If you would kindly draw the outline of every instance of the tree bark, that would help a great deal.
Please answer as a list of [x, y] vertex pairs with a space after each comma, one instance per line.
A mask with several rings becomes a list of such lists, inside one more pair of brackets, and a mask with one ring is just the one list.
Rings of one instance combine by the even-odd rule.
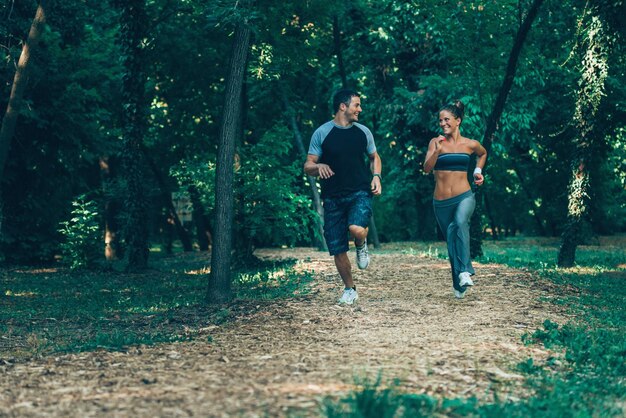
[[122, 157], [123, 175], [126, 185], [126, 192], [124, 208], [125, 212], [125, 224], [123, 230], [128, 271], [140, 271], [147, 267], [149, 252], [147, 206], [148, 202], [144, 185], [144, 172], [145, 162], [143, 158], [143, 138], [147, 129], [147, 108], [145, 87], [146, 77], [144, 70], [145, 66], [144, 41], [147, 30], [148, 18], [146, 13], [144, 0], [116, 0], [121, 10], [121, 30], [120, 39], [124, 56], [125, 73], [123, 79], [123, 89], [124, 111], [122, 115], [122, 125], [124, 133]]
[[486, 209], [487, 215], [491, 226], [492, 232], [492, 238], [494, 241], [498, 240], [497, 224], [496, 223], [492, 213], [490, 204], [487, 195], [484, 195], [485, 211]]
[[241, 112], [242, 89], [251, 34], [251, 28], [244, 22], [239, 22], [236, 27], [230, 61], [229, 71], [225, 89], [225, 99], [219, 137], [217, 162], [215, 195], [216, 199], [215, 218], [214, 226], [215, 230], [215, 241], [212, 249], [211, 266], [207, 297], [208, 303], [224, 303], [232, 298], [231, 283], [231, 275], [233, 220], [233, 209], [234, 205], [233, 186], [234, 174], [233, 169], [235, 149]]
[[40, 0], [26, 41], [23, 46], [15, 73], [11, 91], [6, 110], [0, 129], [0, 184], [1, 184], [11, 142], [14, 135], [19, 114], [21, 102], [23, 97], [28, 78], [28, 71], [30, 67], [31, 57], [41, 38], [42, 31], [46, 21], [46, 13], [48, 2], [44, 0]]
[[[518, 61], [525, 41], [532, 25], [544, 0], [534, 0], [530, 8], [517, 33], [508, 61], [504, 79], [495, 102], [493, 109], [487, 120], [485, 132], [483, 137], [482, 144], [489, 154], [491, 146], [497, 130], [497, 126], [502, 114], [515, 77]], [[482, 231], [480, 226], [482, 211], [482, 189], [477, 187], [476, 194], [476, 208], [471, 220], [470, 251], [472, 257], [476, 257], [483, 254], [482, 247]]]
[[118, 234], [118, 225], [117, 218], [119, 210], [119, 205], [108, 189], [112, 180], [111, 167], [112, 163], [110, 157], [101, 157], [99, 161], [104, 202], [103, 207], [104, 235], [105, 251], [104, 249], [105, 260], [110, 261], [117, 260], [120, 253]]
[[611, 44], [611, 38], [608, 34], [596, 8], [593, 12], [589, 25], [585, 32], [584, 42], [587, 46], [582, 59], [581, 76], [577, 93], [575, 110], [573, 119], [577, 130], [577, 136], [573, 142], [572, 175], [568, 189], [568, 215], [557, 259], [558, 267], [570, 267], [574, 265], [577, 246], [583, 241], [583, 224], [588, 219], [591, 192], [590, 187], [590, 165], [594, 157], [594, 150], [603, 139], [602, 133], [596, 132], [595, 124], [599, 106], [605, 90], [605, 82], [608, 75], [608, 60]]

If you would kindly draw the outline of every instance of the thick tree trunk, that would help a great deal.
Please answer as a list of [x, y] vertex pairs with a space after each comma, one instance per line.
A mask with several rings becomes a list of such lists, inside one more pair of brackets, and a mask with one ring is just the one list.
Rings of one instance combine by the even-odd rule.
[[[530, 8], [517, 33], [508, 61], [503, 82], [500, 89], [492, 111], [487, 120], [485, 132], [483, 137], [482, 144], [489, 153], [496, 132], [498, 123], [502, 114], [516, 74], [518, 60], [524, 43], [532, 25], [544, 0], [534, 0]], [[482, 212], [482, 189], [477, 187], [476, 194], [476, 208], [472, 217], [471, 235], [470, 244], [470, 252], [472, 257], [477, 257], [483, 255], [482, 246], [482, 233], [480, 225]]]
[[[316, 182], [316, 178], [312, 176], [306, 175], [307, 182], [309, 183], [315, 209], [318, 215], [315, 221], [315, 228], [316, 232], [312, 238], [314, 246], [323, 251], [327, 249], [325, 242], [323, 228], [323, 218], [324, 214], [320, 194]], [[307, 153], [304, 146], [304, 142], [296, 119], [295, 113], [282, 86], [279, 85], [278, 88], [288, 120], [293, 133], [293, 140], [297, 151], [303, 162], [306, 159]]]
[[567, 223], [562, 235], [562, 240], [557, 259], [557, 263], [559, 267], [571, 267], [574, 265], [577, 246], [582, 242], [582, 225], [588, 212], [589, 174], [584, 163], [584, 158], [581, 157], [579, 167], [573, 172], [573, 178], [569, 186], [568, 203], [568, 216]]
[[43, 29], [46, 19], [47, 1], [41, 0], [38, 6], [26, 41], [22, 49], [15, 74], [6, 110], [0, 128], [0, 185], [3, 178], [4, 168], [7, 160], [11, 142], [14, 135], [19, 114], [21, 101], [23, 97], [28, 77], [28, 71], [30, 66], [32, 54], [40, 40]]
[[208, 303], [222, 303], [227, 301], [232, 297], [231, 284], [231, 275], [233, 219], [233, 208], [234, 204], [233, 187], [234, 174], [233, 169], [235, 148], [241, 111], [242, 89], [251, 34], [251, 29], [242, 21], [236, 27], [233, 46], [231, 51], [230, 66], [224, 94], [225, 98], [219, 138], [217, 162], [215, 194], [216, 198], [215, 219], [214, 225], [215, 231], [215, 241], [212, 249], [211, 268], [207, 297]]
[[147, 266], [149, 252], [147, 207], [148, 202], [144, 185], [145, 178], [143, 152], [143, 138], [147, 129], [147, 108], [145, 88], [146, 77], [145, 73], [144, 42], [147, 30], [148, 19], [145, 9], [144, 0], [117, 0], [121, 10], [121, 32], [120, 39], [124, 53], [125, 74], [123, 78], [123, 91], [124, 109], [122, 123], [124, 134], [122, 157], [123, 176], [126, 184], [126, 195], [124, 204], [125, 216], [125, 224], [123, 230], [127, 263], [126, 270], [133, 271], [144, 270]]
[[572, 176], [568, 190], [568, 215], [557, 260], [559, 267], [570, 267], [574, 265], [576, 249], [583, 239], [583, 224], [587, 220], [589, 211], [590, 187], [590, 163], [594, 158], [594, 152], [599, 142], [603, 140], [601, 133], [596, 132], [595, 125], [599, 106], [605, 90], [605, 82], [608, 75], [608, 58], [611, 45], [611, 37], [607, 34], [605, 26], [598, 14], [598, 10], [595, 10], [586, 29], [583, 43], [587, 46], [584, 52], [581, 69], [581, 78], [578, 84], [579, 88], [577, 92], [576, 105], [573, 119], [577, 129], [577, 136], [573, 142]]

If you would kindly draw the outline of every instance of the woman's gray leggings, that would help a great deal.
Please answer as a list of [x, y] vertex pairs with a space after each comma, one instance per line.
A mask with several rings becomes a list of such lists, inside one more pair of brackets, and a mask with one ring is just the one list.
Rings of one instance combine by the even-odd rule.
[[471, 263], [469, 245], [469, 222], [475, 208], [476, 203], [473, 191], [469, 190], [468, 191], [448, 199], [440, 200], [433, 199], [433, 203], [435, 215], [438, 224], [447, 242], [448, 253], [452, 271], [453, 286], [455, 290], [461, 291], [465, 290], [459, 286], [459, 273], [464, 272], [468, 272], [472, 275], [476, 274]]

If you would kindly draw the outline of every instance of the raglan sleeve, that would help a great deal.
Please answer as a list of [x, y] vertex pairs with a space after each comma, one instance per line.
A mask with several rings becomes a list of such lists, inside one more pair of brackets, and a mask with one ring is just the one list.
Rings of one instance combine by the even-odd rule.
[[309, 147], [308, 154], [313, 155], [320, 157], [322, 156], [322, 133], [320, 129], [317, 129], [312, 135]]
[[373, 135], [369, 129], [368, 128], [363, 126], [363, 129], [365, 133], [367, 140], [367, 151], [368, 155], [374, 154], [377, 151]]

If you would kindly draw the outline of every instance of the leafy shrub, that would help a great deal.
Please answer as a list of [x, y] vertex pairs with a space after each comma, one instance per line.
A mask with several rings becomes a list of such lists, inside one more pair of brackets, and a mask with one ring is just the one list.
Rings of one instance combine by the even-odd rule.
[[81, 195], [72, 203], [71, 220], [62, 222], [59, 232], [64, 236], [65, 240], [61, 245], [63, 260], [71, 269], [89, 268], [94, 266], [101, 256], [103, 252], [103, 242], [101, 230], [98, 220], [98, 206], [96, 202], [92, 200], [88, 200], [85, 195]]

